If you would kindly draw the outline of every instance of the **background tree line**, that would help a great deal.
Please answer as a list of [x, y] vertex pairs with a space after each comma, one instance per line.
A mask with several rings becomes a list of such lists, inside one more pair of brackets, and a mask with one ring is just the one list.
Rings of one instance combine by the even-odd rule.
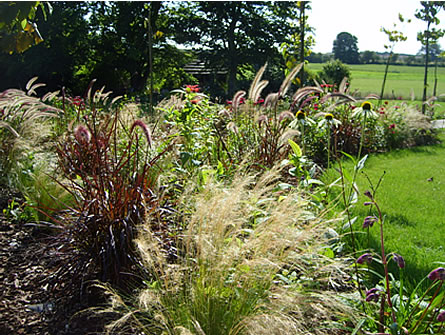
[[[333, 44], [333, 54], [310, 53], [310, 49], [314, 42], [311, 28], [306, 24], [310, 6], [310, 2], [266, 2], [262, 1], [236, 2], [200, 2], [196, 1], [180, 2], [68, 2], [59, 1], [55, 2], [1, 2], [0, 7], [0, 47], [4, 52], [0, 53], [0, 90], [15, 87], [23, 88], [29, 79], [36, 76], [52, 90], [66, 88], [72, 95], [82, 95], [92, 78], [116, 94], [123, 94], [143, 96], [151, 92], [158, 95], [187, 83], [196, 84], [199, 80], [184, 69], [185, 65], [197, 59], [208, 73], [204, 81], [199, 78], [205, 90], [215, 96], [230, 97], [240, 87], [245, 88], [262, 65], [268, 63], [269, 90], [277, 90], [284, 76], [283, 69], [287, 70], [305, 59], [310, 62], [324, 62], [336, 59], [348, 64], [360, 63], [371, 64], [386, 63], [387, 55], [369, 51], [359, 52], [356, 37], [346, 32], [339, 33]], [[392, 64], [420, 65], [425, 63], [424, 56], [408, 56], [393, 54], [390, 60]], [[429, 62], [440, 62], [441, 47], [432, 40], [428, 45]], [[300, 83], [311, 79], [301, 70]]]
[[[283, 75], [282, 70], [285, 65], [279, 49], [281, 43], [298, 44], [292, 37], [299, 34], [299, 4], [295, 2], [97, 2], [48, 2], [49, 11], [37, 6], [32, 19], [44, 41], [24, 51], [12, 50], [0, 53], [0, 90], [12, 87], [23, 87], [31, 77], [38, 76], [40, 81], [46, 83], [49, 89], [58, 89], [65, 87], [76, 95], [82, 94], [92, 79], [117, 94], [144, 94], [152, 87], [154, 92], [176, 88], [186, 83], [196, 83], [196, 79], [184, 71], [184, 66], [195, 59], [199, 59], [209, 71], [223, 71], [227, 74], [223, 81], [209, 80], [208, 86], [222, 95], [229, 95], [236, 91], [238, 82], [251, 79], [259, 68], [268, 61], [271, 77], [281, 81]], [[11, 11], [11, 3], [2, 3], [1, 12]], [[23, 16], [24, 10], [16, 8], [17, 17]]]

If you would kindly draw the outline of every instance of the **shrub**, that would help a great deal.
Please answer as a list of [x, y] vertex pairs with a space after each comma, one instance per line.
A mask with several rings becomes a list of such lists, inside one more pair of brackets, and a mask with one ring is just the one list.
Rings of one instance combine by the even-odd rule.
[[338, 88], [343, 80], [344, 78], [348, 78], [349, 84], [352, 79], [348, 66], [344, 64], [339, 60], [333, 60], [335, 61], [330, 61], [324, 65], [322, 69], [318, 74], [319, 79], [324, 82], [330, 84], [334, 85]]

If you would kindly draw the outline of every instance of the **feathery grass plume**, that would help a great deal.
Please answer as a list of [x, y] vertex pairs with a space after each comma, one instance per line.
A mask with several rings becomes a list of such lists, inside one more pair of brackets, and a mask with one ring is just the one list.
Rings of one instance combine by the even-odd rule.
[[248, 99], [254, 102], [257, 102], [261, 94], [261, 91], [267, 86], [268, 82], [267, 80], [260, 81], [267, 67], [267, 62], [265, 65], [260, 68], [251, 84], [250, 89], [249, 87]]
[[94, 84], [97, 80], [96, 79], [92, 79], [87, 89], [86, 94], [86, 99], [90, 104], [91, 106], [92, 104], [91, 96], [92, 90], [92, 88]]
[[246, 92], [242, 90], [236, 92], [232, 100], [232, 110], [235, 114], [237, 112], [238, 108], [240, 105], [242, 100], [246, 94]]
[[2, 110], [0, 127], [8, 130], [0, 133], [0, 168], [2, 177], [6, 183], [13, 187], [20, 187], [15, 183], [19, 183], [18, 179], [29, 159], [32, 154], [42, 151], [48, 145], [48, 141], [43, 140], [50, 134], [50, 125], [45, 121], [49, 118], [56, 118], [61, 111], [43, 102], [38, 98], [30, 95], [35, 94], [35, 88], [42, 86], [39, 84], [33, 84], [37, 78], [33, 78], [26, 84], [30, 91], [26, 92], [16, 89], [9, 89], [0, 93], [0, 110]]
[[152, 145], [152, 139], [151, 132], [147, 125], [141, 120], [135, 120], [130, 130], [130, 133], [132, 133], [135, 128], [136, 127], [140, 127], [142, 130], [146, 138], [147, 142], [150, 148]]
[[[135, 327], [148, 334], [152, 331], [163, 332], [170, 334], [192, 333], [203, 334], [286, 334], [305, 333], [314, 327], [313, 319], [328, 323], [331, 317], [347, 310], [327, 289], [321, 294], [308, 288], [316, 281], [323, 284], [323, 279], [335, 275], [332, 267], [345, 268], [347, 265], [335, 264], [321, 255], [322, 240], [324, 225], [307, 210], [307, 202], [297, 193], [290, 193], [279, 198], [275, 191], [278, 181], [278, 169], [273, 169], [258, 177], [238, 175], [231, 184], [225, 186], [212, 180], [207, 183], [199, 194], [183, 194], [183, 206], [193, 208], [183, 234], [177, 241], [181, 256], [175, 264], [168, 263], [158, 239], [150, 230], [150, 224], [144, 226], [137, 242], [145, 266], [152, 275], [145, 288], [129, 304], [120, 299], [114, 299], [114, 308], [125, 316], [130, 315], [132, 320], [125, 318], [122, 322], [132, 322]], [[298, 281], [281, 281], [285, 276], [285, 270], [298, 272]], [[332, 334], [332, 328], [326, 331], [321, 328], [313, 334]], [[307, 279], [308, 287], [304, 284]]]
[[356, 102], [356, 99], [350, 95], [338, 92], [332, 92], [325, 95], [325, 96], [320, 99], [320, 103], [324, 103], [325, 102], [329, 99], [334, 99], [335, 101], [334, 103], [330, 104], [328, 108], [326, 109], [329, 111], [333, 110], [339, 105], [349, 102]]
[[267, 95], [264, 103], [264, 107], [267, 108], [275, 108], [278, 102], [279, 98], [279, 93], [271, 93]]
[[313, 86], [309, 86], [307, 87], [303, 87], [297, 90], [294, 94], [292, 98], [292, 105], [293, 107], [297, 106], [300, 101], [305, 97], [311, 94], [316, 93], [322, 93], [324, 92], [321, 88]]
[[339, 86], [338, 92], [341, 93], [346, 93], [348, 89], [348, 77], [344, 77]]
[[286, 110], [286, 111], [281, 112], [278, 117], [278, 118], [280, 122], [286, 119], [292, 120], [296, 118], [295, 117], [294, 114], [289, 111]]
[[235, 123], [235, 122], [232, 121], [228, 123], [226, 127], [228, 127], [226, 128], [237, 135], [239, 134], [239, 132], [238, 128]]
[[20, 137], [19, 133], [9, 124], [5, 122], [1, 121], [0, 122], [0, 128], [5, 128], [9, 130], [15, 137]]
[[282, 83], [278, 92], [280, 97], [284, 97], [287, 93], [288, 89], [289, 89], [292, 82], [295, 78], [296, 76], [303, 66], [304, 63], [302, 63], [298, 65], [293, 69], [291, 70]]

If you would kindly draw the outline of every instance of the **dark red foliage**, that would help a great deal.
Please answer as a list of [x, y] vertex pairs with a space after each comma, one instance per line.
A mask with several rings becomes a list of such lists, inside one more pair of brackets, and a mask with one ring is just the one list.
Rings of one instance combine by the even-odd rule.
[[83, 272], [89, 269], [99, 274], [99, 279], [121, 285], [124, 274], [135, 273], [139, 263], [134, 244], [137, 228], [151, 212], [156, 210], [158, 202], [152, 190], [156, 177], [151, 169], [160, 155], [146, 162], [141, 157], [141, 147], [148, 144], [140, 139], [133, 132], [129, 133], [130, 138], [123, 141], [116, 136], [116, 119], [109, 118], [96, 124], [95, 116], [84, 127], [91, 134], [87, 136], [67, 136], [57, 149], [62, 175], [69, 181], [63, 186], [74, 196], [76, 205], [69, 208], [58, 220], [62, 233], [59, 237], [59, 241], [77, 260], [78, 271]]

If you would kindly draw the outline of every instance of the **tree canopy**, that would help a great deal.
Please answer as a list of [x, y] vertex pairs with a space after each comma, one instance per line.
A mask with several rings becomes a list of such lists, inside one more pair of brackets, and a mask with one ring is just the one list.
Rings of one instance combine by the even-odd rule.
[[355, 64], [359, 63], [359, 53], [357, 44], [359, 40], [354, 36], [347, 32], [340, 32], [337, 36], [333, 43], [333, 52], [335, 59], [338, 59], [344, 63], [351, 64]]
[[206, 2], [182, 2], [173, 8], [172, 15], [176, 33], [176, 42], [193, 47], [198, 57], [205, 62], [211, 69], [224, 69], [228, 70], [227, 90], [231, 95], [236, 89], [236, 76], [239, 65], [246, 64], [254, 64], [258, 68], [278, 55], [278, 46], [283, 42], [290, 42], [291, 33], [298, 31], [298, 27], [293, 23], [298, 17], [298, 8], [296, 2], [248, 2], [244, 1], [236, 2], [218, 2], [214, 1]]

